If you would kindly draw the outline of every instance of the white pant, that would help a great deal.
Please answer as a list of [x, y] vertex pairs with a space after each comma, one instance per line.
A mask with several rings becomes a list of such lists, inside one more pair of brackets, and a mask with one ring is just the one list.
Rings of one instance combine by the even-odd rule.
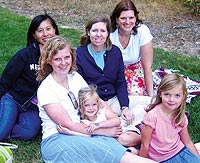
[[151, 103], [151, 100], [152, 98], [148, 96], [129, 96], [129, 107], [134, 113], [135, 117], [133, 123], [131, 125], [127, 125], [127, 123], [126, 121], [121, 115], [120, 105], [118, 100], [117, 97], [113, 97], [113, 98], [108, 100], [107, 102], [110, 107], [111, 105], [111, 107], [116, 114], [120, 117], [122, 129], [123, 129], [123, 132], [130, 131], [135, 131], [140, 134], [140, 131], [137, 127], [136, 129], [136, 125], [140, 124], [146, 112], [145, 110], [147, 106]]
[[[134, 111], [134, 108], [141, 107], [147, 107], [151, 102], [152, 97], [148, 96], [136, 96], [130, 95], [128, 96], [129, 98], [129, 108]], [[119, 116], [121, 115], [121, 109], [118, 98], [116, 96], [112, 98], [107, 101], [107, 103], [110, 107], [111, 105], [111, 107], [115, 113]]]

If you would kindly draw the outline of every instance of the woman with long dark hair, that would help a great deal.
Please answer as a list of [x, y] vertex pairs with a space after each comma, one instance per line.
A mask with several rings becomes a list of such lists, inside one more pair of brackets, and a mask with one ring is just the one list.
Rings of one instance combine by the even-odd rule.
[[44, 43], [50, 38], [54, 36], [59, 34], [58, 28], [54, 20], [48, 15], [44, 14], [45, 15], [39, 15], [33, 18], [30, 24], [27, 34], [27, 47], [20, 50], [11, 58], [4, 70], [0, 79], [0, 125], [1, 123], [0, 132], [0, 141], [1, 141], [9, 137], [11, 138], [18, 139], [30, 140], [35, 138], [38, 134], [41, 129], [41, 121], [39, 117], [39, 110], [38, 112], [36, 93], [39, 83], [36, 79], [36, 71], [39, 67], [38, 62]]

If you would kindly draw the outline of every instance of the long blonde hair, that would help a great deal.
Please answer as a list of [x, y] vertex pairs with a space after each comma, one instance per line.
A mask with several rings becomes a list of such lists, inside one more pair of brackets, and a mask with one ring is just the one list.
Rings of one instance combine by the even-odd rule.
[[183, 100], [180, 106], [175, 110], [174, 111], [172, 115], [174, 120], [176, 124], [181, 126], [183, 124], [183, 120], [185, 115], [186, 108], [186, 104], [187, 92], [186, 83], [183, 78], [183, 77], [177, 74], [173, 73], [174, 74], [168, 74], [164, 76], [160, 83], [158, 87], [157, 94], [155, 98], [155, 100], [149, 107], [146, 111], [150, 111], [152, 109], [157, 105], [161, 103], [162, 103], [162, 98], [160, 97], [162, 92], [170, 90], [180, 85], [182, 87], [183, 91]]
[[96, 91], [96, 88], [93, 86], [87, 86], [89, 87], [85, 87], [79, 90], [78, 96], [79, 102], [79, 106], [81, 117], [81, 118], [85, 119], [87, 118], [84, 114], [85, 109], [84, 104], [85, 101], [89, 99], [96, 99], [98, 103], [98, 107], [102, 106], [101, 105], [101, 100], [99, 96]]
[[74, 48], [68, 40], [62, 36], [56, 35], [48, 40], [44, 45], [42, 51], [42, 53], [39, 59], [39, 68], [37, 72], [37, 80], [42, 80], [48, 76], [53, 70], [52, 66], [49, 63], [49, 61], [53, 59], [53, 55], [54, 57], [58, 52], [58, 51], [63, 49], [66, 47], [68, 47], [71, 55], [72, 57], [72, 66], [69, 72], [70, 73], [71, 73], [76, 70], [76, 52]]

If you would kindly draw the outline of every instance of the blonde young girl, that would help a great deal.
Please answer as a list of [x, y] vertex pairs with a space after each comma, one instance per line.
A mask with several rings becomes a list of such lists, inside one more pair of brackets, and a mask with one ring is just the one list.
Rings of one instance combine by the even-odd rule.
[[[99, 128], [106, 128], [120, 126], [120, 121], [117, 115], [109, 108], [105, 107], [105, 103], [103, 107], [102, 101], [98, 95], [96, 91], [96, 88], [92, 86], [91, 86], [80, 89], [78, 95], [80, 112], [82, 120], [83, 123], [87, 124], [88, 130], [88, 132], [92, 133], [95, 130]], [[66, 128], [61, 127], [63, 126], [58, 126], [59, 133], [60, 132], [75, 135], [80, 135], [80, 133], [72, 132]]]
[[142, 137], [141, 148], [139, 154], [140, 156], [147, 157], [153, 160], [164, 163], [174, 163], [181, 162], [188, 163], [186, 162], [198, 163], [200, 162], [199, 155], [189, 135], [187, 127], [188, 123], [187, 118], [185, 114], [186, 106], [186, 101], [187, 93], [186, 84], [183, 78], [177, 74], [167, 74], [163, 79], [159, 85], [156, 98], [153, 104], [151, 104], [142, 122], [143, 123], [142, 132]]
[[90, 132], [92, 132], [97, 129], [100, 128], [115, 127], [120, 125], [120, 121], [117, 115], [110, 109], [102, 105], [102, 101], [96, 91], [96, 88], [92, 86], [90, 86], [80, 90], [78, 95], [79, 97], [80, 110], [82, 121], [83, 123], [87, 124], [89, 133]]

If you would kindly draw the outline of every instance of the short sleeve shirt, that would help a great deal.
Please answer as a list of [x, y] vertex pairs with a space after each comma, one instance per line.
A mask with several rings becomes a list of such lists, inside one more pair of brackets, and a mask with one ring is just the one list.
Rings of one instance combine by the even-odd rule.
[[170, 158], [179, 152], [184, 146], [184, 145], [180, 139], [180, 135], [179, 134], [183, 129], [187, 127], [188, 123], [187, 117], [185, 115], [183, 125], [183, 127], [175, 125], [175, 122], [172, 121], [168, 118], [163, 115], [160, 110], [158, 106], [156, 106], [156, 107], [147, 113], [144, 117], [142, 123], [147, 125], [149, 126], [153, 129], [151, 143], [150, 142], [149, 154], [149, 158], [159, 162], [162, 161], [166, 160]]
[[81, 75], [76, 72], [73, 75], [71, 74], [68, 75], [69, 89], [69, 90], [63, 87], [55, 81], [51, 74], [48, 75], [43, 81], [38, 89], [37, 95], [38, 99], [39, 115], [42, 121], [42, 127], [43, 139], [48, 137], [49, 136], [58, 132], [56, 126], [56, 125], [49, 117], [42, 106], [53, 103], [60, 103], [64, 108], [72, 120], [72, 121], [76, 122], [80, 122], [80, 117], [78, 114], [78, 109], [74, 109], [73, 103], [68, 95], [69, 91], [73, 92], [73, 93], [77, 99], [78, 95], [78, 91], [83, 87], [87, 87], [88, 85], [85, 81], [81, 76]]
[[122, 53], [124, 64], [127, 65], [133, 64], [137, 62], [140, 58], [140, 47], [150, 42], [153, 38], [152, 34], [151, 34], [149, 29], [146, 25], [142, 24], [136, 29], [138, 29], [138, 33], [136, 35], [132, 34], [131, 33], [131, 37], [128, 46], [124, 49], [119, 41], [118, 33], [118, 29], [117, 29], [112, 33], [110, 34], [110, 38], [113, 44], [119, 47]]

